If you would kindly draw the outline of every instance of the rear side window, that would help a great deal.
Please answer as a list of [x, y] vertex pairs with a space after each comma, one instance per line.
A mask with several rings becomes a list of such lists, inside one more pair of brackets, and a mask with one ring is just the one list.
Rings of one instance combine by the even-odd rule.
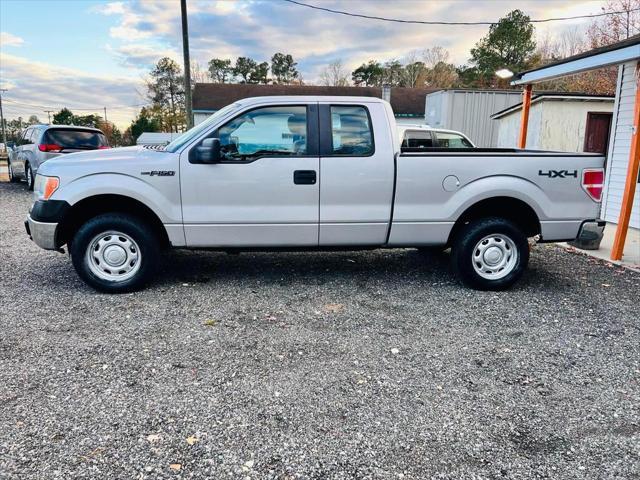
[[447, 132], [443, 132], [435, 131], [436, 141], [436, 147], [441, 148], [473, 148], [473, 146], [468, 140], [461, 136], [462, 135]]
[[405, 130], [403, 141], [401, 147], [404, 148], [430, 148], [434, 147], [434, 143], [432, 135], [430, 131], [418, 130]]
[[356, 156], [368, 156], [374, 153], [373, 134], [370, 119], [367, 110], [361, 106], [331, 106], [332, 153], [335, 155]]
[[109, 146], [106, 137], [100, 132], [72, 129], [51, 129], [46, 132], [42, 143], [59, 145], [63, 149], [91, 150]]

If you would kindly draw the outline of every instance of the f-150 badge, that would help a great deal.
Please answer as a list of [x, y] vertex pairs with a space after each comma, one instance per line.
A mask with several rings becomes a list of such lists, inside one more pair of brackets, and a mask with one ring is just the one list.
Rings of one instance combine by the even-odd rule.
[[140, 175], [159, 176], [173, 176], [175, 175], [175, 171], [145, 171], [140, 173], [142, 174]]
[[576, 178], [577, 178], [577, 170], [572, 171], [570, 172], [566, 170], [562, 170], [558, 171], [554, 170], [551, 170], [544, 172], [540, 169], [538, 175], [541, 176], [547, 176], [550, 178], [565, 178], [570, 176]]

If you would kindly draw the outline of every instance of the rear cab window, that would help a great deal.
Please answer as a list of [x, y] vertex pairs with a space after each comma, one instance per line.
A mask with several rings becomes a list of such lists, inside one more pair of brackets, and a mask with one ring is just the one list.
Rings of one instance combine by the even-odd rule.
[[372, 127], [370, 117], [367, 109], [363, 106], [338, 106], [330, 105], [331, 131], [331, 154], [339, 156], [371, 156], [374, 152], [374, 141]]
[[84, 130], [69, 128], [70, 129], [63, 128], [59, 129], [49, 129], [44, 136], [42, 143], [57, 145], [63, 149], [86, 150], [105, 148], [109, 146], [106, 138], [103, 133], [98, 131]]

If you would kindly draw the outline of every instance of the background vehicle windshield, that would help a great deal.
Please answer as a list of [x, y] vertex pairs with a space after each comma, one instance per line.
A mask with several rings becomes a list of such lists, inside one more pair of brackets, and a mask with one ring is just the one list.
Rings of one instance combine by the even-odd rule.
[[167, 145], [164, 150], [173, 153], [210, 128], [214, 124], [231, 112], [241, 107], [237, 102], [226, 106], [216, 112], [203, 122], [182, 134]]
[[51, 129], [46, 132], [42, 143], [49, 144], [54, 144], [59, 146], [63, 149], [77, 149], [86, 150], [97, 149], [101, 147], [107, 147], [108, 143], [106, 138], [102, 132], [73, 129]]

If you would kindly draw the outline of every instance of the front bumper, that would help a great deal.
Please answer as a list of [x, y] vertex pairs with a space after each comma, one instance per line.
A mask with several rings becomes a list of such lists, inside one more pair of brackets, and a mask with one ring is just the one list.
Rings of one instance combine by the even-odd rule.
[[587, 221], [582, 224], [575, 240], [569, 243], [573, 246], [586, 250], [597, 250], [599, 247], [603, 236], [606, 223], [604, 220], [594, 220], [590, 221]]
[[41, 248], [49, 250], [57, 250], [56, 241], [56, 234], [58, 223], [39, 222], [35, 220], [29, 214], [24, 222], [27, 233], [34, 242]]

